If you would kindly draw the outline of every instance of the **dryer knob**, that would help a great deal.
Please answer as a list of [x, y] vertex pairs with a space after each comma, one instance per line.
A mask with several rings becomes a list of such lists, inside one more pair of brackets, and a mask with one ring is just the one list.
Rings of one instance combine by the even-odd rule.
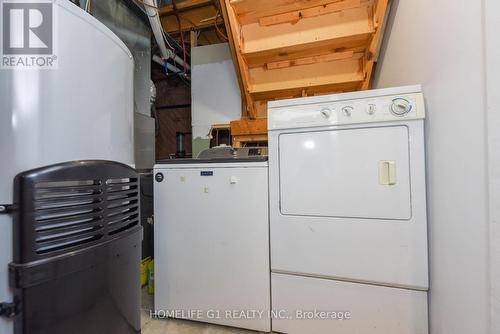
[[352, 113], [354, 109], [352, 106], [347, 106], [343, 108], [342, 107], [343, 114], [347, 117], [351, 117]]
[[412, 107], [411, 103], [407, 100], [402, 98], [398, 98], [393, 100], [393, 102], [391, 106], [391, 111], [394, 115], [399, 116], [404, 116], [410, 112], [412, 108]]
[[322, 116], [322, 117], [326, 118], [330, 118], [332, 113], [331, 109], [329, 108], [324, 108], [320, 111]]

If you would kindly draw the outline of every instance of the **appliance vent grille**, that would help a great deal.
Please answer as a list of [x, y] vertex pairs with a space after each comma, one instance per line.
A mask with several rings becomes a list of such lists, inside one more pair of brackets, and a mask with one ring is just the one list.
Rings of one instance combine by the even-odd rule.
[[101, 184], [100, 180], [88, 180], [80, 181], [68, 181], [42, 182], [35, 184], [34, 214], [35, 222], [35, 253], [44, 254], [81, 245], [99, 240], [104, 236], [103, 204]]
[[139, 187], [137, 178], [126, 178], [122, 179], [110, 179], [106, 180], [108, 233], [110, 235], [115, 235], [128, 230], [139, 224], [139, 208], [138, 187]]
[[[67, 163], [70, 171], [64, 170], [62, 163], [54, 170], [53, 166], [38, 170], [37, 173], [29, 172], [19, 174], [16, 178], [16, 185], [18, 194], [19, 218], [17, 237], [24, 245], [23, 257], [34, 260], [73, 251], [104, 242], [111, 238], [116, 238], [132, 229], [140, 227], [139, 192], [139, 181], [136, 173], [127, 166], [111, 162], [92, 161], [87, 164], [82, 162]], [[84, 171], [85, 166], [91, 169]]]

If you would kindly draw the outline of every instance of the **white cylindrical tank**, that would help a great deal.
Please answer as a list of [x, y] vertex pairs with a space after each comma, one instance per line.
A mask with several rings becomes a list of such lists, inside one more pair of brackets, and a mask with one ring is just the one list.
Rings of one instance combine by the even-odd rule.
[[[58, 69], [0, 69], [0, 204], [8, 204], [13, 202], [13, 179], [17, 173], [34, 168], [67, 161], [87, 159], [101, 159], [118, 161], [130, 165], [134, 165], [133, 110], [133, 57], [122, 41], [100, 22], [67, 0], [58, 0], [54, 2], [55, 9], [55, 38]], [[0, 302], [11, 302], [13, 297], [8, 282], [8, 265], [12, 260], [12, 216], [0, 213]], [[5, 318], [0, 318], [0, 334], [13, 334], [13, 322]]]

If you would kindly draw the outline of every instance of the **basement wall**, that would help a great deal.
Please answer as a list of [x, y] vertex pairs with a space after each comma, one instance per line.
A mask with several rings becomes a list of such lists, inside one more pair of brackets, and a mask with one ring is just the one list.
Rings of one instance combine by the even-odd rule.
[[499, 105], [500, 72], [498, 62], [500, 52], [498, 15], [500, 8], [498, 1], [488, 0], [481, 1], [431, 0], [394, 0], [374, 83], [374, 88], [414, 84], [423, 84], [427, 107], [426, 133], [427, 151], [427, 176], [430, 253], [430, 322], [431, 334], [499, 333], [500, 286], [500, 235], [498, 226], [500, 191], [500, 157], [499, 118], [497, 109]]
[[204, 149], [209, 147], [210, 142], [209, 133], [211, 126], [215, 124], [227, 124], [231, 121], [240, 119], [241, 115], [241, 97], [237, 79], [228, 44], [223, 43], [191, 48], [192, 82], [192, 120], [193, 142], [193, 157], [196, 157], [198, 153]]
[[486, 78], [486, 83], [487, 89], [486, 93], [487, 115], [488, 134], [489, 190], [489, 216], [490, 252], [489, 256], [490, 260], [491, 310], [490, 312], [491, 316], [490, 334], [500, 333], [500, 61], [500, 36], [498, 33], [500, 30], [500, 2], [497, 0], [485, 0], [484, 15], [485, 24]]

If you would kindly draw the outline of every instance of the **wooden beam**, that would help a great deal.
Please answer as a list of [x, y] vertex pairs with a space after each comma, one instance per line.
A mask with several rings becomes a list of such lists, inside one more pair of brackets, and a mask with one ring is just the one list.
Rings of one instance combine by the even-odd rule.
[[245, 119], [235, 121], [231, 121], [230, 125], [231, 125], [231, 136], [248, 135], [252, 135], [267, 134], [268, 129], [267, 126], [267, 119], [264, 118], [262, 119], [251, 120]]
[[364, 34], [373, 34], [374, 30], [372, 20], [372, 11], [368, 11], [367, 7], [361, 7], [341, 12], [336, 12], [317, 17], [313, 20], [301, 20], [293, 25], [283, 25], [261, 26], [258, 23], [245, 25], [241, 27], [241, 31], [244, 42], [242, 49], [243, 54], [251, 53], [262, 52], [275, 49], [277, 54], [284, 48], [324, 42], [329, 43], [337, 39]]
[[215, 124], [210, 127], [213, 129], [224, 129], [229, 130], [230, 128], [230, 124]]
[[221, 9], [223, 18], [226, 26], [227, 36], [229, 40], [228, 42], [233, 59], [233, 63], [237, 77], [240, 89], [243, 93], [244, 87], [240, 71], [239, 65], [237, 61], [238, 59], [236, 47], [238, 46], [234, 42], [234, 38], [230, 24], [228, 13], [226, 6], [225, 0], [219, 0], [219, 4]]
[[313, 96], [346, 92], [356, 91], [361, 89], [363, 82], [363, 77], [361, 71], [360, 71], [358, 80], [350, 81], [349, 82], [333, 83], [316, 86], [307, 87], [307, 88], [302, 87], [275, 91], [267, 91], [251, 94], [257, 102], [272, 101], [270, 100], [297, 98], [305, 96]]
[[250, 68], [265, 66], [268, 63], [277, 62], [306, 57], [312, 55], [321, 55], [325, 54], [350, 51], [359, 52], [365, 52], [367, 45], [371, 42], [372, 33], [367, 33], [365, 34], [355, 35], [338, 38], [338, 39], [315, 42], [307, 44], [288, 47], [277, 50], [267, 50], [262, 52], [250, 53], [245, 54], [244, 56], [247, 63]]
[[365, 78], [361, 89], [365, 90], [370, 89], [371, 85], [374, 68], [377, 61], [385, 27], [384, 25], [385, 19], [388, 13], [389, 7], [389, 0], [378, 0], [374, 11], [373, 18], [374, 26], [376, 30], [375, 34], [374, 34], [367, 51], [366, 58], [366, 63], [364, 64]]
[[235, 14], [233, 10], [228, 10], [230, 0], [220, 0], [222, 10], [230, 45], [234, 63], [237, 68], [236, 72], [239, 73], [238, 77], [242, 94], [245, 103], [245, 107], [249, 117], [253, 119], [256, 118], [256, 112], [254, 108], [253, 100], [249, 92], [249, 88], [251, 86], [246, 63], [241, 53], [240, 45], [242, 41], [241, 30]]
[[242, 147], [242, 144], [250, 142], [267, 142], [268, 138], [267, 134], [263, 135], [258, 135], [238, 136], [233, 136], [233, 147], [238, 148]]
[[191, 32], [190, 30], [190, 47], [193, 48], [197, 46], [198, 42], [197, 31], [196, 33], [193, 29]]
[[268, 70], [283, 68], [292, 66], [309, 65], [307, 64], [321, 63], [351, 58], [354, 56], [354, 51], [347, 51], [345, 52], [339, 52], [322, 55], [308, 57], [296, 59], [282, 61], [269, 63], [268, 62], [266, 66]]
[[363, 2], [363, 4], [361, 0], [342, 0], [344, 1], [332, 3], [327, 5], [314, 7], [301, 11], [302, 18], [310, 18], [337, 12], [344, 11], [351, 9], [357, 8], [362, 6], [366, 6], [370, 5], [370, 2]]
[[[185, 11], [199, 7], [207, 6], [208, 5], [212, 5], [213, 1], [211, 0], [185, 0], [187, 1], [180, 2], [176, 4], [176, 7], [179, 12]], [[160, 16], [170, 15], [174, 13], [172, 5], [168, 5], [168, 6], [160, 8], [159, 11]]]
[[[179, 14], [180, 19], [181, 23], [181, 30], [184, 31], [204, 29], [204, 28], [213, 27], [215, 23], [215, 18], [217, 13], [215, 7], [211, 6], [206, 6], [193, 9], [189, 11]], [[177, 19], [175, 15], [170, 15], [161, 17], [161, 22], [165, 30], [169, 33], [174, 33], [179, 31], [179, 27]]]
[[342, 1], [328, 4], [307, 9], [294, 11], [276, 15], [263, 17], [259, 19], [259, 24], [262, 26], [267, 26], [286, 23], [296, 23], [300, 20], [319, 16], [337, 12], [350, 9], [357, 8], [361, 6], [361, 0], [344, 0]]
[[268, 105], [267, 101], [255, 101], [254, 104], [254, 108], [256, 112], [256, 115], [257, 119], [262, 118], [263, 118], [267, 119], [268, 111], [267, 109]]
[[270, 71], [263, 68], [254, 68], [249, 71], [252, 84], [250, 88], [250, 93], [258, 95], [260, 93], [292, 90], [340, 83], [355, 82], [363, 81], [365, 76], [363, 72], [363, 58], [364, 54], [355, 54], [352, 58], [331, 62], [326, 65], [320, 63], [316, 63], [295, 67], [288, 67], [277, 69]]
[[300, 10], [313, 7], [321, 6], [341, 1], [343, 0], [308, 0], [304, 1], [290, 0], [231, 0], [231, 5], [238, 17], [239, 22], [243, 25], [258, 22], [261, 17], [275, 15], [297, 10]]
[[374, 16], [373, 20], [376, 31], [370, 44], [369, 48], [369, 52], [373, 55], [374, 61], [376, 61], [378, 57], [379, 50], [385, 28], [384, 22], [384, 18], [387, 16], [389, 8], [389, 0], [378, 0], [376, 7], [374, 11]]
[[263, 17], [259, 19], [259, 24], [262, 26], [269, 26], [278, 24], [289, 23], [294, 24], [298, 22], [302, 17], [300, 11], [294, 11], [296, 12], [291, 12], [269, 16]]
[[380, 27], [384, 24], [386, 15], [389, 9], [389, 1], [387, 0], [378, 0], [375, 8], [374, 17], [374, 22], [375, 28], [379, 28]]
[[362, 90], [366, 90], [370, 88], [371, 84], [372, 74], [374, 67], [375, 63], [373, 58], [369, 59], [366, 59], [370, 56], [368, 51], [363, 66], [364, 76], [364, 80], [361, 88]]

